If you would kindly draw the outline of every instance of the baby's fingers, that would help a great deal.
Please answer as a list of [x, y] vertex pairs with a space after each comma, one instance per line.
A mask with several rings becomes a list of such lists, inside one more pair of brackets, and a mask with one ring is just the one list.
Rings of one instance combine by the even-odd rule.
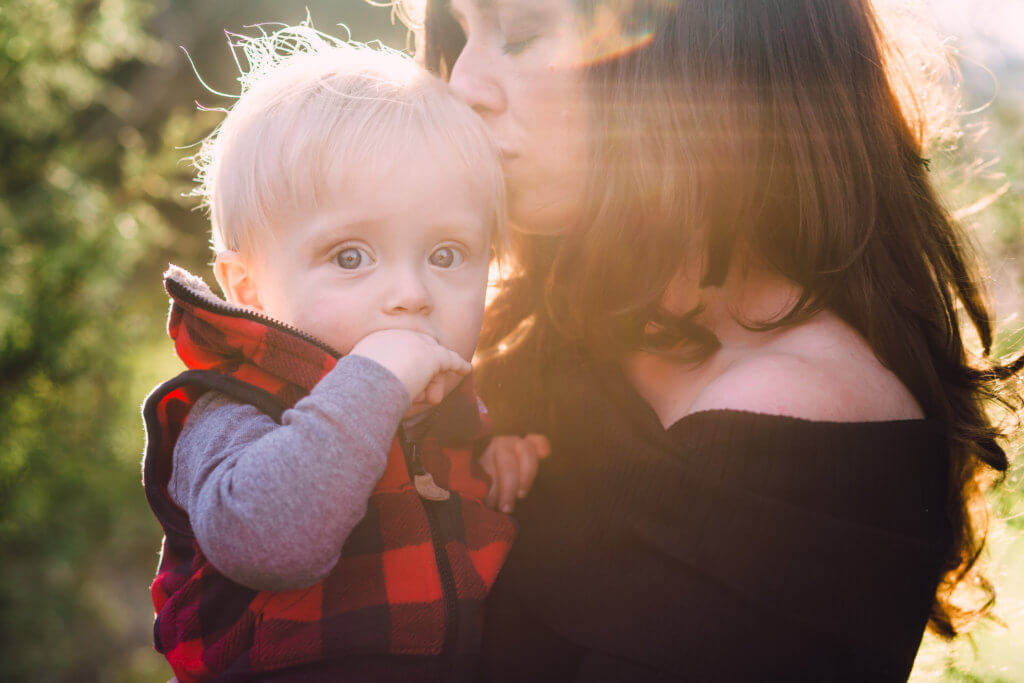
[[440, 365], [441, 372], [452, 372], [458, 375], [463, 376], [468, 375], [472, 368], [471, 364], [454, 351], [447, 349], [442, 349], [442, 353]]
[[439, 374], [434, 377], [427, 386], [424, 391], [424, 400], [431, 405], [437, 405], [442, 402], [446, 394], [446, 387], [443, 374]]

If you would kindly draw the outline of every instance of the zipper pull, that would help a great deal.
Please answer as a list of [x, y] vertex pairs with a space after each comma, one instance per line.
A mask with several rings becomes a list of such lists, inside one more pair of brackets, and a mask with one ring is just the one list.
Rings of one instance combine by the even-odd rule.
[[419, 446], [418, 442], [411, 442], [411, 456], [413, 476], [413, 482], [416, 489], [422, 499], [438, 502], [450, 499], [451, 495], [450, 491], [444, 489], [437, 485], [432, 476], [425, 469], [419, 456]]

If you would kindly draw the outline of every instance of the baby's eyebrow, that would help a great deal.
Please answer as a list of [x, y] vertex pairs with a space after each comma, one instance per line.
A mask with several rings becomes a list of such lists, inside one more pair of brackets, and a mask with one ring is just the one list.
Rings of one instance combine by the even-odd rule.
[[377, 223], [368, 219], [359, 219], [355, 220], [324, 220], [317, 223], [313, 228], [310, 238], [310, 242], [318, 247], [325, 247], [343, 239], [350, 239], [373, 232], [377, 227]]
[[423, 227], [422, 236], [429, 240], [455, 240], [464, 243], [468, 246], [485, 246], [490, 237], [490, 226], [475, 216], [471, 215], [450, 216], [440, 221], [433, 221]]
[[444, 222], [430, 225], [425, 231], [426, 233], [436, 237], [443, 237], [447, 236], [464, 239], [471, 239], [475, 238], [481, 234], [487, 235], [487, 230], [481, 229], [479, 221], [469, 220], [452, 220]]

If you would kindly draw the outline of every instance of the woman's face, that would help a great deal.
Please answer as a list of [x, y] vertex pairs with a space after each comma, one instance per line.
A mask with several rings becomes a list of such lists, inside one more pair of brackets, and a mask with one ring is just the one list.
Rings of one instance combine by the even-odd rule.
[[492, 130], [501, 148], [508, 189], [510, 218], [514, 226], [523, 232], [553, 234], [563, 231], [578, 217], [583, 201], [586, 149], [586, 110], [580, 23], [569, 0], [451, 0], [450, 10], [468, 40], [449, 77], [452, 90], [480, 114]]

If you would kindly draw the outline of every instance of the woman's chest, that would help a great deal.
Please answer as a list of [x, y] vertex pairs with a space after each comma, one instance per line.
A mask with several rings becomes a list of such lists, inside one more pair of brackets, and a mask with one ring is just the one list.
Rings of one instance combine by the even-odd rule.
[[729, 367], [730, 361], [728, 354], [719, 352], [701, 364], [686, 364], [665, 356], [638, 353], [627, 358], [623, 364], [624, 374], [635, 391], [657, 415], [662, 425], [667, 428], [692, 411], [692, 407], [705, 389]]

